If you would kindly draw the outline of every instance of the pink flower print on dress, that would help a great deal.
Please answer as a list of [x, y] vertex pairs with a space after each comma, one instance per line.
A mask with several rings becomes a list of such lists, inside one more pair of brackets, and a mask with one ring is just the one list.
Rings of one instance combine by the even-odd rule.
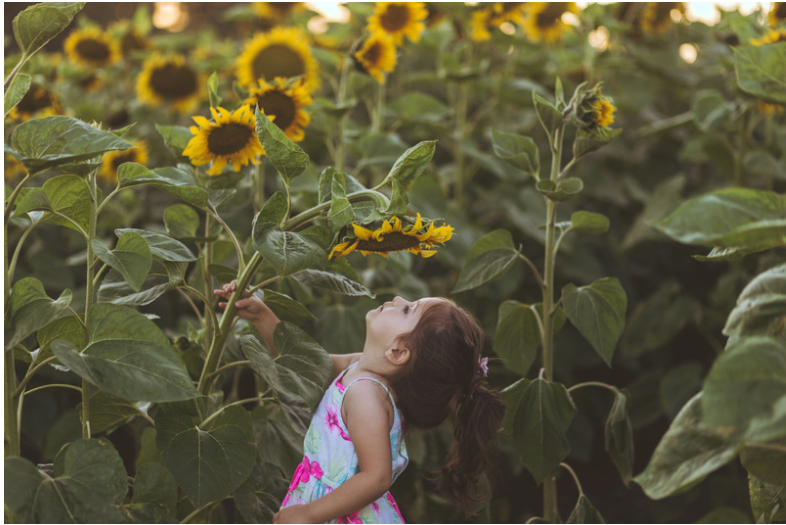
[[405, 522], [401, 514], [398, 506], [392, 495], [388, 491], [385, 496], [389, 504], [390, 504], [397, 514], [402, 523], [404, 523]]
[[320, 480], [322, 477], [324, 473], [319, 464], [317, 461], [313, 461], [310, 466], [310, 473], [315, 479]]
[[290, 498], [289, 492], [285, 497], [282, 502], [282, 508], [286, 506]]
[[364, 523], [358, 518], [359, 510], [353, 513], [343, 517], [339, 518], [338, 523], [341, 524], [353, 524]]
[[337, 407], [328, 407], [326, 416], [325, 417], [325, 421], [330, 431], [338, 430], [339, 435], [346, 441], [351, 441], [350, 437], [346, 433], [341, 427], [339, 423], [338, 416]]
[[310, 463], [308, 457], [304, 457], [304, 460], [297, 467], [291, 483], [289, 489], [290, 492], [295, 490], [295, 489], [300, 482], [308, 482], [309, 478], [310, 467]]
[[340, 383], [340, 378], [336, 380], [335, 384], [337, 387], [340, 393], [344, 393], [347, 387]]
[[381, 514], [380, 513], [379, 510], [379, 504], [375, 501], [376, 502], [372, 502], [370, 505], [371, 510], [377, 515]]

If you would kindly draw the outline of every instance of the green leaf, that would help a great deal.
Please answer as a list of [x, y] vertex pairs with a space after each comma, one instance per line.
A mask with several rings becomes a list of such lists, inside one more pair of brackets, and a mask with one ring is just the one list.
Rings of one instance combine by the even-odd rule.
[[46, 293], [40, 281], [31, 277], [26, 277], [14, 283], [9, 300], [6, 307], [4, 336], [5, 340], [5, 351], [9, 350], [38, 330], [46, 326], [64, 313], [70, 304], [72, 297], [71, 290], [65, 290], [58, 299], [52, 300]]
[[472, 246], [467, 255], [456, 285], [451, 292], [456, 293], [476, 288], [483, 285], [505, 273], [518, 258], [519, 252], [514, 247], [511, 234], [505, 230], [496, 230], [483, 236]]
[[113, 303], [118, 305], [141, 306], [149, 304], [168, 291], [173, 289], [183, 282], [188, 264], [154, 260], [150, 271], [138, 292], [133, 290], [119, 273], [113, 270], [102, 281], [98, 291], [98, 301]]
[[557, 469], [560, 462], [570, 453], [570, 446], [565, 434], [576, 412], [576, 408], [568, 392], [562, 384], [549, 382], [542, 379], [533, 380], [521, 379], [501, 392], [507, 407], [505, 419], [505, 429], [513, 438], [515, 447], [524, 465], [539, 484]]
[[583, 183], [581, 179], [574, 177], [569, 177], [556, 184], [553, 180], [547, 179], [539, 180], [536, 185], [536, 190], [548, 198], [553, 201], [560, 202], [568, 199], [576, 195], [582, 191], [583, 187]]
[[723, 334], [735, 339], [748, 336], [775, 336], [783, 332], [786, 315], [786, 264], [782, 264], [760, 274], [747, 285], [738, 298], [735, 307], [729, 315], [723, 330]]
[[531, 138], [512, 133], [508, 133], [495, 130], [492, 130], [492, 141], [495, 154], [506, 161], [514, 167], [532, 176], [537, 179], [539, 175], [540, 164], [539, 153], [536, 144]]
[[207, 84], [209, 96], [210, 106], [214, 108], [220, 106], [222, 99], [218, 94], [218, 74], [214, 71], [208, 79]]
[[751, 523], [751, 521], [748, 514], [736, 508], [724, 506], [713, 510], [706, 514], [695, 523], [700, 524], [717, 524], [721, 523], [732, 524], [732, 523], [747, 524]]
[[274, 359], [262, 340], [254, 336], [245, 336], [241, 338], [241, 344], [244, 355], [250, 360], [252, 369], [265, 380], [273, 389], [305, 403], [312, 409], [318, 404], [330, 379], [332, 367], [328, 353], [307, 334], [294, 325], [282, 321], [276, 327], [274, 334], [274, 343], [279, 354]]
[[568, 524], [602, 524], [606, 523], [601, 516], [597, 509], [593, 506], [588, 498], [584, 494], [580, 494], [577, 503], [566, 522]]
[[633, 431], [627, 407], [629, 398], [625, 392], [618, 391], [615, 395], [615, 399], [605, 424], [604, 434], [605, 450], [610, 456], [621, 477], [624, 484], [628, 486], [632, 478], [634, 457]]
[[185, 494], [197, 508], [225, 498], [241, 485], [252, 472], [256, 456], [251, 416], [246, 410], [238, 406], [231, 406], [224, 409], [214, 420], [209, 430], [201, 429], [193, 417], [183, 414], [163, 415], [156, 419], [157, 434], [156, 442], [167, 467]]
[[692, 110], [695, 122], [701, 130], [706, 132], [715, 131], [719, 131], [734, 118], [734, 105], [726, 100], [720, 92], [714, 89], [701, 90], [695, 94], [692, 104]]
[[563, 125], [563, 114], [552, 104], [539, 95], [533, 90], [532, 94], [534, 107], [540, 121], [547, 134], [551, 137], [556, 129]]
[[175, 204], [166, 208], [163, 219], [168, 234], [172, 237], [179, 239], [189, 240], [197, 237], [197, 230], [200, 223], [200, 219], [198, 214], [191, 206], [184, 204]]
[[521, 376], [526, 376], [537, 355], [537, 349], [541, 341], [540, 329], [535, 314], [529, 306], [516, 301], [509, 300], [500, 304], [497, 325], [493, 343], [493, 349], [502, 359], [507, 368]]
[[732, 433], [744, 430], [753, 418], [767, 415], [773, 413], [775, 403], [786, 396], [786, 343], [779, 339], [764, 337], [746, 337], [728, 347], [724, 353], [719, 356], [705, 379], [703, 391], [702, 407], [705, 423], [721, 431]]
[[312, 321], [316, 320], [315, 316], [301, 303], [282, 293], [277, 292], [268, 289], [264, 291], [264, 303], [282, 320], [297, 324], [305, 320]]
[[306, 285], [336, 292], [349, 296], [366, 296], [374, 299], [375, 294], [359, 283], [343, 275], [337, 273], [319, 270], [304, 270], [294, 275], [294, 278]]
[[183, 151], [187, 146], [189, 142], [194, 136], [188, 127], [176, 126], [163, 126], [156, 124], [155, 126], [157, 130], [161, 135], [167, 148], [172, 152], [179, 161], [188, 160], [188, 158], [183, 156]]
[[260, 223], [255, 221], [253, 228], [253, 246], [264, 258], [266, 263], [273, 267], [280, 276], [285, 277], [306, 269], [323, 266], [327, 261], [327, 255], [325, 250], [315, 243], [293, 232], [281, 230], [277, 225], [270, 223]]
[[103, 439], [82, 439], [71, 443], [65, 451], [62, 461], [63, 473], [54, 478], [47, 478], [42, 482], [37, 491], [34, 503], [34, 522], [41, 523], [115, 523], [120, 521], [120, 516], [115, 506], [127, 491], [127, 474], [120, 456], [108, 440]]
[[68, 341], [58, 340], [51, 344], [56, 357], [73, 371], [111, 395], [133, 401], [165, 402], [191, 399], [198, 396], [181, 358], [172, 348], [168, 338], [154, 323], [141, 314], [127, 307], [104, 303], [95, 303], [88, 314], [87, 325], [91, 335], [91, 344], [80, 354]]
[[282, 472], [293, 472], [302, 460], [303, 456], [303, 436], [295, 430], [284, 415], [283, 410], [278, 410], [272, 415], [266, 406], [255, 408], [252, 413], [254, 434], [256, 439], [258, 457], [264, 463], [268, 463], [278, 466]]
[[261, 223], [271, 223], [281, 225], [287, 218], [287, 214], [289, 210], [289, 206], [286, 194], [281, 191], [277, 191], [266, 200], [262, 208], [253, 221]]
[[744, 91], [772, 103], [779, 104], [786, 104], [786, 43], [778, 42], [759, 46], [739, 46], [733, 48], [736, 74], [739, 87]]
[[50, 179], [45, 182], [42, 189], [34, 188], [20, 199], [15, 210], [15, 217], [34, 210], [49, 212], [43, 217], [44, 222], [64, 226], [75, 230], [85, 235], [89, 228], [91, 209], [89, 189], [81, 177], [70, 175], [62, 175]]
[[75, 3], [43, 3], [30, 6], [16, 16], [13, 21], [13, 29], [16, 40], [24, 55], [29, 58], [70, 24], [73, 18], [84, 6], [86, 2], [77, 2]]
[[74, 118], [61, 116], [52, 116], [28, 120], [16, 127], [11, 136], [11, 146], [19, 155], [18, 159], [30, 172], [37, 172], [65, 165], [89, 160], [109, 151], [130, 149], [134, 146], [110, 132], [98, 129]]
[[782, 523], [786, 521], [786, 492], [783, 486], [770, 484], [751, 475], [749, 478], [749, 489], [751, 506], [756, 523]]
[[137, 470], [134, 480], [134, 487], [132, 503], [139, 504], [159, 505], [165, 507], [171, 515], [175, 514], [177, 502], [177, 484], [171, 473], [161, 464], [154, 462], [149, 462], [140, 466]]
[[571, 216], [570, 226], [568, 231], [580, 233], [593, 234], [599, 235], [607, 232], [610, 226], [608, 217], [598, 213], [583, 211], [576, 211]]
[[424, 171], [432, 159], [436, 149], [436, 140], [430, 141], [423, 141], [405, 151], [396, 161], [383, 182], [385, 184], [395, 180], [402, 186], [406, 187], [412, 184]]
[[173, 167], [159, 168], [151, 171], [143, 165], [127, 161], [118, 168], [118, 179], [120, 189], [138, 185], [148, 184], [173, 195], [178, 198], [192, 205], [203, 208], [207, 206], [208, 200], [208, 194], [206, 190], [195, 185], [186, 172]]
[[335, 172], [332, 180], [331, 189], [331, 201], [330, 208], [327, 215], [328, 226], [332, 232], [336, 232], [354, 220], [355, 216], [352, 206], [346, 195], [344, 177], [340, 172]]
[[114, 250], [110, 250], [108, 246], [100, 239], [96, 237], [90, 241], [95, 254], [100, 260], [120, 273], [131, 287], [138, 292], [151, 268], [152, 262], [152, 255], [150, 247], [145, 239], [136, 232], [129, 232], [120, 236]]
[[161, 260], [175, 262], [191, 262], [197, 260], [189, 248], [182, 243], [168, 236], [161, 233], [133, 228], [121, 228], [114, 231], [119, 238], [128, 233], [134, 233], [139, 235], [147, 242], [150, 251], [153, 256]]
[[17, 523], [34, 523], [33, 508], [36, 492], [45, 478], [31, 462], [19, 456], [5, 457], [4, 470], [4, 480], [14, 480], [8, 483], [4, 483], [4, 503], [7, 509], [12, 515], [13, 521]]
[[726, 188], [687, 201], [671, 214], [652, 224], [670, 237], [682, 243], [703, 245], [709, 247], [753, 247], [764, 244], [768, 245], [777, 244], [783, 246], [786, 242], [786, 196], [768, 191], [740, 188]]
[[274, 515], [279, 511], [282, 499], [287, 490], [286, 481], [281, 478], [278, 472], [273, 473], [263, 472], [261, 476], [262, 482], [258, 480], [257, 476], [251, 475], [233, 494], [234, 501], [245, 523], [272, 523]]
[[323, 170], [319, 177], [318, 200], [320, 204], [326, 202], [332, 198], [332, 188], [333, 180], [337, 174], [341, 174], [345, 190], [345, 193], [352, 193], [364, 190], [366, 189], [356, 178], [349, 174], [341, 172], [332, 167], [328, 167]]
[[24, 73], [18, 73], [14, 78], [11, 83], [5, 91], [4, 100], [5, 117], [7, 117], [11, 110], [22, 100], [29, 89], [31, 84], [31, 77]]
[[685, 175], [677, 175], [659, 183], [652, 192], [644, 197], [644, 209], [627, 232], [622, 247], [626, 250], [644, 241], [655, 239], [662, 239], [663, 235], [651, 226], [651, 222], [663, 218], [677, 208], [686, 180]]
[[573, 146], [573, 155], [575, 160], [578, 160], [608, 144], [618, 136], [623, 131], [620, 129], [614, 129], [602, 127], [590, 132], [578, 129]]
[[741, 460], [743, 465], [752, 475], [765, 482], [786, 487], [786, 436], [782, 438], [769, 442], [746, 447], [741, 454]]
[[40, 352], [36, 358], [36, 363], [53, 355], [51, 348], [52, 341], [59, 339], [63, 339], [69, 342], [79, 350], [83, 349], [86, 342], [87, 335], [80, 321], [74, 315], [68, 315], [54, 320], [38, 330], [36, 336], [40, 348]]
[[643, 488], [647, 496], [653, 499], [661, 499], [677, 493], [699, 481], [709, 474], [732, 460], [737, 454], [741, 446], [729, 438], [702, 424], [702, 394], [698, 393], [689, 401], [672, 422], [668, 430], [657, 446], [645, 470], [633, 479]]
[[611, 361], [617, 342], [623, 331], [625, 324], [625, 316], [627, 305], [627, 298], [624, 290], [616, 278], [602, 278], [587, 286], [578, 288], [571, 284], [566, 285], [562, 291], [563, 306], [568, 319], [590, 343], [607, 364], [611, 367]]
[[389, 205], [382, 212], [386, 215], [391, 216], [398, 215], [406, 215], [409, 202], [409, 199], [406, 191], [400, 183], [395, 179], [391, 179], [392, 194], [391, 196]]
[[265, 150], [266, 155], [285, 182], [288, 186], [292, 179], [301, 174], [308, 166], [310, 161], [309, 156], [263, 113], [256, 107], [256, 132]]
[[92, 433], [97, 434], [112, 429], [125, 421], [129, 418], [140, 414], [139, 409], [131, 402], [111, 396], [101, 391], [97, 391], [90, 397], [90, 427]]

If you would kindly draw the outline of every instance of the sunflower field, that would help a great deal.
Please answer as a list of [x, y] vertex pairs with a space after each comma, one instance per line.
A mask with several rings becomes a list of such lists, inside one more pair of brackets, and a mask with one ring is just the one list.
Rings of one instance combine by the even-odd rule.
[[[366, 312], [393, 297], [447, 296], [473, 313], [485, 329], [490, 384], [501, 391], [507, 410], [494, 474], [482, 480], [492, 497], [470, 517], [441, 498], [435, 480], [452, 439], [453, 423], [406, 435], [410, 465], [390, 490], [411, 522], [541, 522], [776, 523], [786, 518], [786, 3], [764, 3], [750, 13], [716, 9], [716, 22], [697, 21], [685, 3], [332, 3], [344, 18], [324, 18], [315, 3], [77, 3], [5, 4], [4, 394], [5, 522], [199, 523], [270, 522], [302, 457], [303, 436], [330, 373], [329, 353], [358, 352], [363, 346]], [[280, 318], [274, 355], [233, 304], [244, 290], [253, 290]], [[223, 311], [212, 291], [234, 279], [239, 286]]]

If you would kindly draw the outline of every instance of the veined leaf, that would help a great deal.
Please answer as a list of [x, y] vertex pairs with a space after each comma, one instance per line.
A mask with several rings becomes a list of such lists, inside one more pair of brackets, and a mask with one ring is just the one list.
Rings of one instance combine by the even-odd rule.
[[29, 89], [31, 84], [31, 77], [24, 73], [19, 73], [14, 78], [5, 92], [4, 99], [4, 103], [5, 117], [7, 117], [11, 110], [22, 100]]
[[84, 6], [86, 2], [67, 3], [43, 3], [30, 6], [16, 16], [13, 21], [13, 29], [16, 40], [23, 53], [29, 58], [70, 24], [73, 18]]
[[331, 231], [336, 232], [354, 220], [355, 216], [352, 206], [346, 195], [344, 177], [340, 172], [335, 172], [332, 180], [331, 191], [332, 198], [330, 208], [327, 215], [328, 225]]
[[396, 180], [401, 186], [406, 187], [412, 184], [421, 175], [428, 165], [433, 157], [436, 147], [436, 141], [424, 141], [406, 150], [396, 161], [391, 170], [386, 177], [384, 183], [388, 183], [392, 180]]
[[253, 228], [253, 246], [264, 258], [266, 263], [273, 267], [280, 276], [288, 276], [303, 270], [323, 266], [327, 261], [327, 255], [325, 250], [318, 245], [294, 232], [282, 231], [276, 224], [255, 222]]
[[737, 304], [728, 317], [722, 333], [734, 339], [747, 336], [774, 336], [783, 332], [784, 320], [786, 316], [786, 264], [782, 264], [760, 274], [748, 284], [737, 299]]
[[606, 523], [601, 516], [597, 509], [593, 506], [588, 498], [584, 494], [580, 494], [579, 499], [571, 514], [566, 522], [568, 524], [602, 524]]
[[452, 292], [456, 293], [476, 288], [498, 277], [507, 271], [518, 257], [519, 253], [514, 247], [511, 235], [507, 230], [496, 230], [479, 238], [469, 251], [459, 276], [458, 282]]
[[537, 179], [539, 175], [540, 164], [539, 153], [536, 144], [531, 138], [515, 134], [492, 130], [492, 139], [494, 151], [497, 156], [506, 161], [514, 167], [532, 176]]
[[130, 187], [136, 185], [149, 184], [175, 196], [188, 203], [203, 208], [208, 205], [208, 192], [203, 188], [196, 186], [187, 174], [179, 169], [172, 167], [158, 168], [152, 171], [140, 164], [131, 162], [125, 162], [118, 167], [118, 183], [120, 188]]
[[114, 250], [110, 250], [108, 246], [98, 237], [91, 239], [92, 248], [97, 257], [106, 264], [120, 273], [128, 284], [138, 293], [152, 265], [152, 255], [150, 247], [145, 239], [136, 232], [128, 232], [121, 235]]
[[58, 299], [54, 300], [47, 295], [40, 281], [31, 277], [26, 277], [14, 283], [5, 314], [5, 351], [9, 350], [38, 330], [46, 326], [64, 313], [70, 304], [72, 297], [71, 290], [65, 290]]
[[535, 314], [528, 305], [513, 301], [504, 301], [499, 308], [498, 320], [493, 343], [494, 350], [502, 359], [507, 368], [521, 376], [526, 376], [536, 357], [536, 352], [541, 340], [540, 330]]
[[774, 104], [786, 104], [786, 43], [776, 42], [765, 45], [757, 46], [739, 46], [734, 48], [735, 70], [739, 87], [744, 91]]
[[606, 451], [610, 456], [618, 471], [624, 484], [628, 486], [632, 478], [634, 455], [633, 430], [627, 408], [628, 397], [625, 392], [617, 392], [611, 409], [605, 424], [604, 438]]
[[119, 238], [128, 233], [135, 233], [139, 235], [147, 242], [150, 251], [153, 256], [161, 260], [175, 262], [193, 262], [197, 259], [186, 245], [164, 234], [135, 228], [121, 228], [114, 231]]
[[308, 166], [310, 161], [309, 156], [264, 114], [257, 107], [256, 112], [256, 132], [265, 150], [266, 155], [285, 182], [288, 186], [292, 179], [301, 174]]
[[320, 270], [309, 269], [297, 273], [293, 277], [304, 284], [340, 293], [349, 296], [366, 296], [374, 299], [375, 294], [359, 283], [343, 275], [337, 273]]

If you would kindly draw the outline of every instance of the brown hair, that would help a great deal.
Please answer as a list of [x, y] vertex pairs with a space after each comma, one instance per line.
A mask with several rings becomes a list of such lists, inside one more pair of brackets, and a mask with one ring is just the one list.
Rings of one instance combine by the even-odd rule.
[[479, 477], [489, 469], [496, 437], [502, 426], [505, 409], [504, 402], [496, 392], [487, 388], [480, 362], [484, 339], [483, 332], [474, 317], [451, 301], [445, 299], [431, 303], [424, 310], [418, 323], [412, 331], [400, 337], [399, 343], [410, 350], [411, 357], [401, 370], [390, 381], [406, 426], [425, 429], [432, 428], [443, 422], [452, 411], [457, 416], [453, 442], [448, 453], [446, 464], [441, 471], [440, 488], [446, 498], [462, 507], [471, 515], [474, 506], [486, 501], [489, 497], [478, 489]]

